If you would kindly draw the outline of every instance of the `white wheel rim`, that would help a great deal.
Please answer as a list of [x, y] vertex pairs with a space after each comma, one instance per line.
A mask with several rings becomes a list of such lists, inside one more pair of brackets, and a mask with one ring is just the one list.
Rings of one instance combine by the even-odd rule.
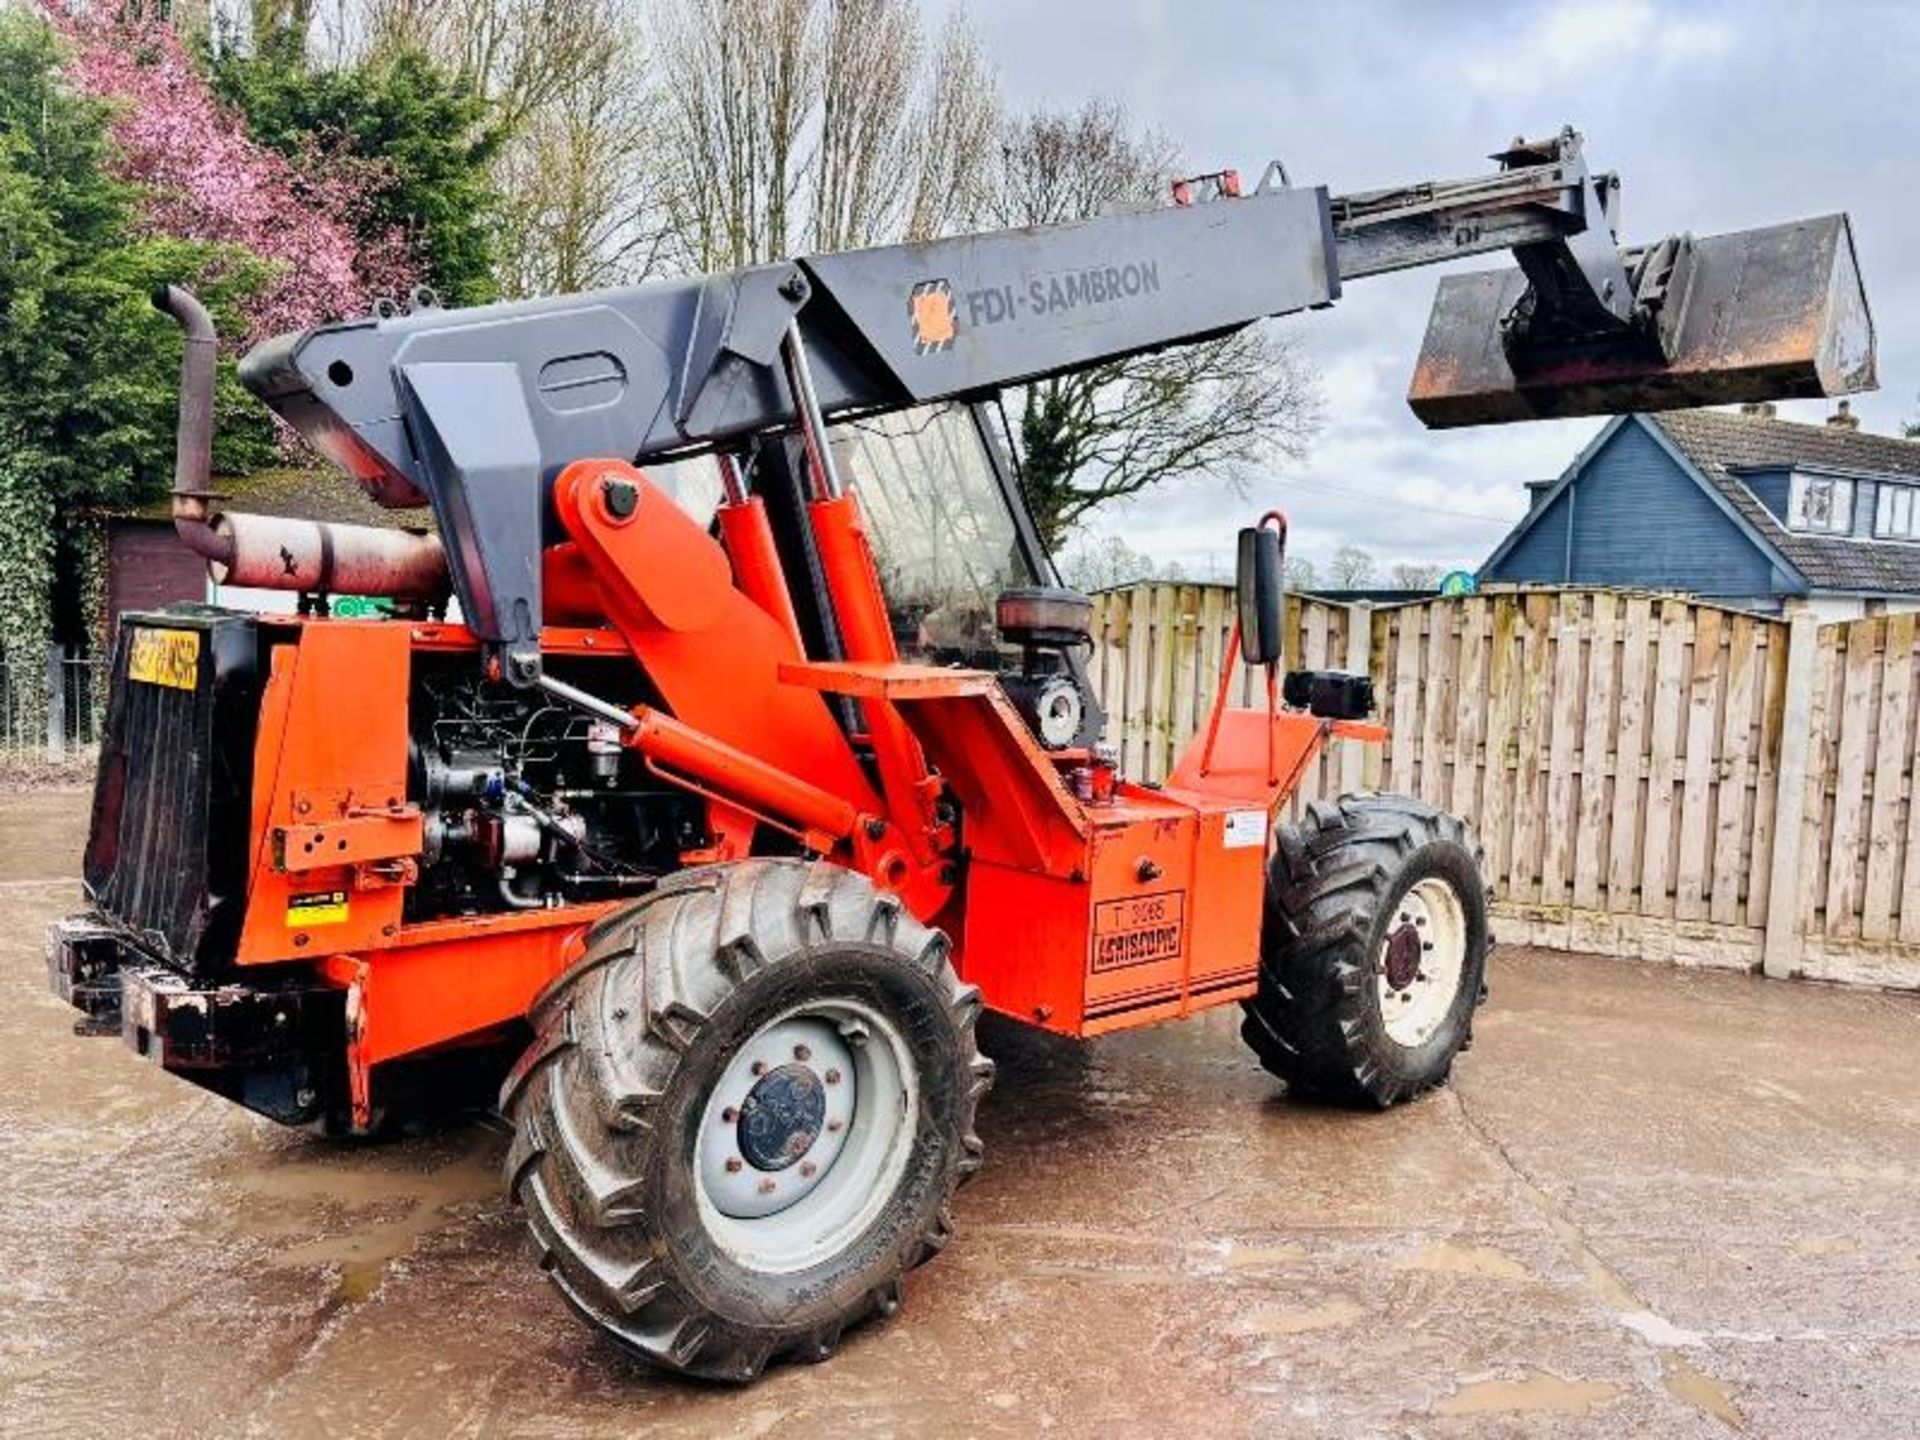
[[1467, 930], [1464, 908], [1453, 885], [1440, 876], [1429, 876], [1417, 882], [1397, 903], [1375, 962], [1376, 988], [1387, 1037], [1406, 1049], [1418, 1048], [1433, 1037], [1454, 1007], [1466, 968]]
[[856, 1240], [884, 1209], [907, 1166], [918, 1122], [918, 1079], [911, 1051], [893, 1023], [860, 1002], [834, 999], [807, 1003], [770, 1020], [741, 1045], [706, 1098], [695, 1148], [696, 1190], [701, 1221], [717, 1245], [743, 1267], [770, 1273], [791, 1273], [828, 1259]]

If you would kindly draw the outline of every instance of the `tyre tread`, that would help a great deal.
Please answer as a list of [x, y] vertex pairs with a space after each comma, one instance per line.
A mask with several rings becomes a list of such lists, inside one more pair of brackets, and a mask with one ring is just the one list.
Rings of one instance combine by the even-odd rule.
[[[974, 1043], [979, 993], [954, 975], [947, 938], [907, 915], [898, 899], [834, 863], [767, 859], [683, 872], [590, 932], [585, 953], [538, 998], [535, 1041], [506, 1081], [500, 1102], [513, 1134], [505, 1164], [510, 1196], [522, 1206], [542, 1265], [571, 1307], [654, 1366], [711, 1379], [746, 1382], [777, 1358], [821, 1359], [832, 1353], [846, 1328], [900, 1307], [904, 1272], [938, 1253], [951, 1237], [951, 1192], [979, 1171], [983, 1147], [974, 1127], [978, 1102], [992, 1083], [993, 1067]], [[738, 1325], [709, 1313], [650, 1257], [622, 1262], [619, 1230], [647, 1225], [632, 1197], [641, 1188], [615, 1158], [648, 1141], [651, 1108], [671, 1087], [692, 1041], [727, 996], [770, 966], [799, 963], [835, 937], [890, 949], [906, 964], [944, 981], [944, 1002], [964, 1048], [957, 1145], [945, 1188], [920, 1231], [900, 1246], [900, 1270], [876, 1283], [832, 1323], [787, 1333]], [[629, 994], [634, 1014], [612, 1002]]]

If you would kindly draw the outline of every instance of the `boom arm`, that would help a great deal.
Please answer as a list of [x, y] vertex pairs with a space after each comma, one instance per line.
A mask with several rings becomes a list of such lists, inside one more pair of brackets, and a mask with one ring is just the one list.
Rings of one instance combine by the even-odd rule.
[[1615, 241], [1617, 181], [1587, 171], [1579, 137], [1569, 130], [1547, 142], [1513, 146], [1495, 175], [1330, 198], [1325, 189], [1265, 184], [1248, 196], [1047, 226], [825, 255], [700, 278], [458, 311], [431, 309], [315, 329], [267, 342], [243, 359], [240, 378], [387, 506], [434, 505], [465, 614], [523, 684], [538, 674], [539, 549], [553, 477], [574, 460], [686, 454], [794, 423], [779, 353], [791, 335], [804, 345], [822, 413], [875, 412], [983, 392], [1231, 332], [1259, 319], [1333, 304], [1344, 280], [1512, 248], [1519, 270], [1458, 277], [1442, 286], [1410, 401], [1434, 425], [1841, 392], [1872, 385], [1872, 333], [1844, 216], [1622, 252]]

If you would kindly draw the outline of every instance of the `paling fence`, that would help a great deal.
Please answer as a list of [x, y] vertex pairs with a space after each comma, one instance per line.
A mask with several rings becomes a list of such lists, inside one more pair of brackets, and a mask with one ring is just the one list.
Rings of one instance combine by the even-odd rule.
[[65, 646], [0, 646], [0, 750], [38, 753], [56, 757], [97, 744], [104, 713], [106, 670], [104, 659], [70, 652]]
[[[1495, 593], [1382, 608], [1289, 600], [1287, 665], [1368, 671], [1392, 740], [1382, 749], [1336, 742], [1292, 805], [1362, 787], [1412, 793], [1466, 817], [1483, 841], [1502, 941], [1920, 988], [1920, 808], [1915, 795], [1916, 732], [1920, 732], [1920, 622], [1910, 614], [1823, 625], [1804, 615], [1787, 622], [1669, 596], [1572, 588]], [[1232, 620], [1232, 589], [1224, 586], [1145, 584], [1096, 596], [1093, 675], [1129, 774], [1158, 779], [1208, 712]], [[1255, 676], [1243, 670], [1231, 680], [1240, 703], [1261, 704]]]

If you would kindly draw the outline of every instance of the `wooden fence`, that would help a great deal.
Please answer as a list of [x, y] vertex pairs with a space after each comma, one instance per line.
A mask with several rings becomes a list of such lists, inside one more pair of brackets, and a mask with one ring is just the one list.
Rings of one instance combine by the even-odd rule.
[[[1381, 608], [1289, 600], [1287, 665], [1368, 671], [1393, 738], [1386, 747], [1332, 746], [1293, 803], [1369, 787], [1415, 794], [1464, 816], [1482, 839], [1504, 941], [1920, 988], [1920, 800], [1915, 788], [1916, 731], [1920, 729], [1920, 626], [1911, 614], [1821, 626], [1805, 615], [1788, 622], [1671, 597], [1600, 590], [1527, 590]], [[1149, 584], [1097, 596], [1092, 671], [1128, 774], [1159, 779], [1208, 712], [1232, 621], [1228, 587]], [[1260, 704], [1251, 674], [1233, 677], [1239, 703]]]

